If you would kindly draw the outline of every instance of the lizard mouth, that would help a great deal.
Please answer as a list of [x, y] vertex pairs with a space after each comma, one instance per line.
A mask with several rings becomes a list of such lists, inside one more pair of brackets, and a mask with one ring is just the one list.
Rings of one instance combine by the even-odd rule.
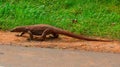
[[10, 32], [14, 32], [14, 30], [10, 30]]

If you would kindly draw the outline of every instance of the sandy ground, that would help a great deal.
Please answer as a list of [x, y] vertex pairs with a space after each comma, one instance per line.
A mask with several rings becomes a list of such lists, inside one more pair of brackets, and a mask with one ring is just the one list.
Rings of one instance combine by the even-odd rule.
[[35, 40], [33, 41], [29, 41], [27, 40], [28, 36], [27, 34], [21, 37], [16, 37], [15, 35], [19, 33], [14, 33], [6, 31], [0, 31], [0, 45], [13, 45], [17, 46], [18, 44], [18, 46], [33, 47], [49, 48], [64, 49], [80, 50], [92, 51], [103, 52], [109, 52], [116, 53], [120, 53], [120, 42], [118, 41], [107, 42], [91, 41], [86, 41], [80, 40], [65, 36], [60, 35], [60, 37], [56, 39], [49, 39], [49, 38], [45, 41], [39, 41], [39, 38], [41, 37], [35, 37]]

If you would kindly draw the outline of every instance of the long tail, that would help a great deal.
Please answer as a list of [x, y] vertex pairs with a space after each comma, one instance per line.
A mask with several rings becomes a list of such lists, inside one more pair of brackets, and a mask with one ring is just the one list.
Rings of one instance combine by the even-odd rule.
[[59, 34], [60, 34], [68, 36], [79, 39], [81, 39], [89, 41], [99, 41], [108, 42], [113, 40], [107, 40], [95, 39], [90, 38], [80, 35], [74, 34], [70, 32], [63, 30], [59, 29], [59, 31], [55, 31]]

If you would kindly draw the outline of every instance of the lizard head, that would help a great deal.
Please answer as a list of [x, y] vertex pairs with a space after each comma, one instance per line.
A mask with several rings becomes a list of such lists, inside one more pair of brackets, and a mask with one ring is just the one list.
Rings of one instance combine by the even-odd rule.
[[11, 30], [10, 32], [25, 32], [27, 30], [26, 27], [22, 26], [18, 27], [17, 27]]

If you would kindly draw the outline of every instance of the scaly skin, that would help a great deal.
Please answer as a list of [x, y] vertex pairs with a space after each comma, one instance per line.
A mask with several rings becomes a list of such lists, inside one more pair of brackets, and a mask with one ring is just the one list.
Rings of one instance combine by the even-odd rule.
[[21, 26], [17, 27], [10, 31], [13, 32], [23, 32], [18, 36], [21, 36], [26, 33], [28, 33], [30, 36], [30, 40], [34, 39], [33, 38], [33, 35], [41, 35], [41, 40], [45, 40], [46, 39], [46, 35], [52, 34], [54, 37], [55, 38], [57, 38], [59, 35], [60, 34], [75, 38], [80, 39], [86, 40], [89, 41], [101, 41], [108, 42], [112, 40], [108, 40], [94, 39], [85, 37], [81, 35], [74, 34], [70, 32], [63, 30], [59, 28], [56, 28], [56, 27], [45, 24], [38, 24], [40, 25], [35, 25], [25, 26]]

